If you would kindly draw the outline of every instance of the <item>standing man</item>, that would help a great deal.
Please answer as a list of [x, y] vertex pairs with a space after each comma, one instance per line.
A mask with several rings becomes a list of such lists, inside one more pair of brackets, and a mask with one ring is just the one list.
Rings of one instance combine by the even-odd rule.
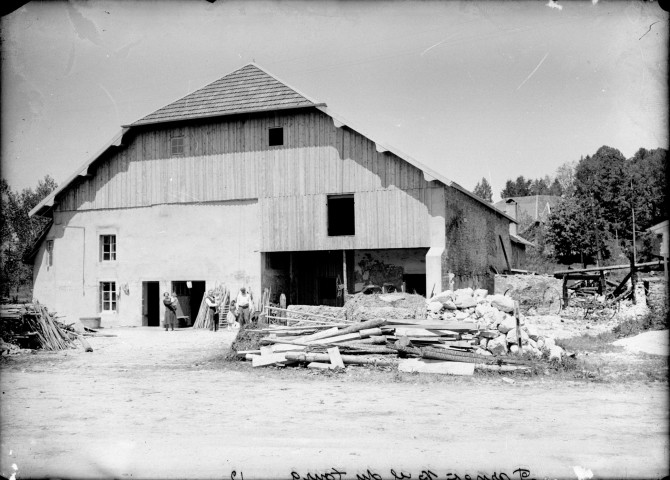
[[246, 288], [242, 287], [239, 292], [236, 301], [237, 308], [238, 314], [238, 320], [241, 326], [245, 325], [249, 322], [251, 310], [251, 296], [247, 292]]

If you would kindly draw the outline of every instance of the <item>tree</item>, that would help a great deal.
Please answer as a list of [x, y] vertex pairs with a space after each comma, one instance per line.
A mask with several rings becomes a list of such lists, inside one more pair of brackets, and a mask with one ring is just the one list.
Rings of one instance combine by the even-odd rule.
[[20, 192], [12, 191], [4, 179], [0, 180], [1, 206], [2, 215], [0, 236], [1, 242], [0, 274], [3, 288], [2, 295], [4, 296], [9, 294], [10, 289], [17, 289], [23, 285], [30, 285], [32, 281], [32, 268], [22, 263], [22, 257], [31, 247], [36, 238], [49, 222], [48, 220], [40, 217], [29, 217], [28, 213], [44, 198], [52, 192], [57, 186], [53, 178], [48, 175], [39, 181], [35, 189], [25, 188]]
[[563, 188], [561, 184], [558, 179], [559, 178], [555, 178], [551, 184], [549, 188], [548, 194], [551, 195], [558, 196], [562, 196], [564, 192]]
[[483, 176], [482, 179], [474, 188], [473, 193], [483, 199], [489, 202], [492, 202], [492, 189], [489, 183]]
[[547, 241], [553, 245], [553, 254], [556, 260], [562, 263], [573, 263], [578, 261], [585, 265], [595, 259], [599, 252], [602, 259], [607, 259], [610, 254], [606, 244], [608, 238], [605, 222], [593, 210], [584, 198], [572, 196], [561, 200], [548, 218], [546, 236]]
[[523, 176], [519, 176], [514, 182], [507, 180], [505, 188], [501, 193], [501, 198], [507, 198], [521, 196], [527, 196], [531, 195], [531, 188], [532, 180], [526, 180]]
[[558, 167], [556, 174], [556, 179], [555, 181], [559, 183], [561, 187], [561, 194], [572, 195], [574, 188], [574, 171], [576, 166], [578, 162], [567, 162]]

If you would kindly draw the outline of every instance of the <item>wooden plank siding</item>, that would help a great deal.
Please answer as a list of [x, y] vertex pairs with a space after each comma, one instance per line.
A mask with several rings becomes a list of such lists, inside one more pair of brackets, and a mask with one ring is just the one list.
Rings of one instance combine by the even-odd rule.
[[[347, 127], [336, 128], [331, 118], [315, 109], [269, 113], [263, 116], [240, 117], [174, 127], [156, 126], [154, 130], [139, 131], [129, 137], [128, 144], [107, 158], [100, 159], [92, 169], [93, 175], [76, 182], [59, 197], [57, 208], [62, 211], [142, 207], [167, 203], [195, 203], [259, 198], [263, 251], [302, 251], [307, 250], [429, 247], [429, 188], [445, 188], [426, 181], [421, 170], [390, 153], [378, 153], [373, 142]], [[327, 194], [355, 194], [355, 237], [327, 237]], [[268, 128], [284, 127], [284, 146], [268, 147]], [[170, 138], [184, 136], [184, 156], [170, 157]]]

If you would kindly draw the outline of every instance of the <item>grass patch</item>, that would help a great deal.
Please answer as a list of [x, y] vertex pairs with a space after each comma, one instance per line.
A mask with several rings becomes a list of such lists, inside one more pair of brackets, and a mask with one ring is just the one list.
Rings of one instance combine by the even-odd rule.
[[612, 331], [608, 331], [595, 335], [583, 334], [579, 336], [563, 339], [558, 339], [554, 342], [566, 351], [579, 353], [584, 352], [595, 353], [599, 353], [615, 351], [619, 351], [623, 347], [617, 347], [611, 344], [618, 338]]
[[[241, 326], [234, 341], [233, 341], [229, 350], [224, 356], [224, 360], [229, 361], [237, 361], [241, 358], [237, 355], [237, 351], [252, 350], [259, 350], [261, 345], [260, 340], [267, 335], [263, 332], [256, 332], [248, 331], [247, 326]], [[266, 325], [257, 324], [259, 325], [253, 325], [254, 330], [255, 329], [261, 328]]]

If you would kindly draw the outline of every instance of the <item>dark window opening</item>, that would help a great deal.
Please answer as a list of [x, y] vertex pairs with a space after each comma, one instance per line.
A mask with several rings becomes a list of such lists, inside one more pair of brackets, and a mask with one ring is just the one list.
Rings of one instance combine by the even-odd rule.
[[288, 270], [290, 261], [290, 254], [286, 252], [270, 252], [266, 254], [266, 268], [274, 270]]
[[180, 156], [184, 155], [184, 137], [173, 137], [175, 138], [171, 138], [171, 156]]
[[355, 235], [354, 195], [338, 195], [328, 197], [328, 236], [334, 236]]
[[322, 277], [317, 280], [318, 293], [319, 301], [323, 302], [327, 300], [333, 300], [337, 298], [337, 282], [336, 278], [326, 277]]
[[281, 146], [284, 144], [283, 133], [283, 127], [276, 128], [269, 128], [269, 146]]

